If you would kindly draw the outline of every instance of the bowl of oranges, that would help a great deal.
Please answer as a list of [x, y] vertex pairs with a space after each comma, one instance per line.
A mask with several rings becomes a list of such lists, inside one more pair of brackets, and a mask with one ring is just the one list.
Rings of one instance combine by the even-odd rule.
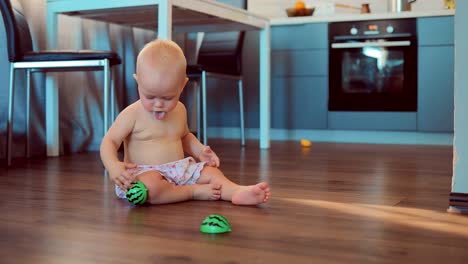
[[287, 8], [286, 11], [288, 17], [308, 16], [311, 16], [314, 12], [315, 8], [314, 7], [310, 8], [307, 8], [304, 2], [300, 0], [298, 0], [295, 4], [293, 8]]

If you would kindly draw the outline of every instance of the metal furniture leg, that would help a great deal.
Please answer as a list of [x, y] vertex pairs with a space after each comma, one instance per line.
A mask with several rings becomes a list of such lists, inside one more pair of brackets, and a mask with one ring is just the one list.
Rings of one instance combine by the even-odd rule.
[[206, 97], [206, 86], [207, 84], [206, 71], [203, 71], [202, 74], [202, 79], [201, 83], [202, 89], [202, 112], [203, 132], [203, 144], [206, 145], [208, 144], [207, 135], [207, 116]]
[[31, 98], [31, 69], [26, 69], [26, 157], [30, 159], [30, 118]]
[[15, 72], [14, 63], [10, 63], [10, 73], [9, 94], [8, 109], [7, 130], [7, 134], [6, 155], [7, 167], [11, 166], [12, 152], [12, 142], [13, 120], [14, 98], [14, 84]]
[[103, 108], [103, 122], [104, 120], [103, 135], [105, 135], [106, 134], [109, 127], [109, 95], [110, 79], [109, 62], [106, 58], [104, 65], [104, 70], [103, 68], [104, 74], [104, 81], [103, 102], [104, 105]]
[[244, 117], [244, 111], [243, 92], [243, 81], [241, 78], [238, 82], [239, 96], [239, 103], [240, 119], [240, 123], [241, 141], [241, 145], [244, 146], [245, 146], [245, 136]]

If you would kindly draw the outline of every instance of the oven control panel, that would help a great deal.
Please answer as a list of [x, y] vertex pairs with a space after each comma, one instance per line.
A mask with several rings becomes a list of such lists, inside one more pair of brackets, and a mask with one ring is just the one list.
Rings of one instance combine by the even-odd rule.
[[367, 21], [335, 22], [329, 24], [329, 36], [332, 37], [362, 37], [383, 36], [404, 35], [406, 36], [411, 35], [416, 35], [416, 19], [394, 19], [392, 20], [371, 20]]
[[[367, 24], [364, 31], [363, 32], [364, 35], [368, 35], [381, 34], [381, 32], [378, 24]], [[388, 24], [385, 28], [385, 32], [389, 34], [393, 33], [395, 30], [394, 26], [392, 24]], [[359, 34], [359, 30], [357, 26], [353, 25], [350, 30], [350, 34], [354, 36]]]

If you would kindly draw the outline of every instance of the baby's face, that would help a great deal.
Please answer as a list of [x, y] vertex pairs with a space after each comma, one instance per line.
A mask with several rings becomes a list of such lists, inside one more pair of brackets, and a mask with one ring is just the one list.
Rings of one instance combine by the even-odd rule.
[[162, 120], [166, 117], [168, 113], [175, 109], [178, 103], [180, 95], [187, 81], [186, 72], [186, 61], [182, 51], [175, 43], [166, 41], [157, 40], [145, 46], [138, 56], [137, 61], [137, 72], [134, 76], [138, 84], [138, 89], [141, 103], [146, 111], [153, 113], [156, 119]]
[[161, 73], [152, 72], [152, 75], [134, 75], [138, 83], [138, 89], [141, 103], [146, 111], [153, 113], [154, 117], [159, 120], [163, 120], [167, 115], [170, 112], [176, 107], [181, 93], [186, 83], [187, 79], [185, 76], [176, 78], [168, 76]]

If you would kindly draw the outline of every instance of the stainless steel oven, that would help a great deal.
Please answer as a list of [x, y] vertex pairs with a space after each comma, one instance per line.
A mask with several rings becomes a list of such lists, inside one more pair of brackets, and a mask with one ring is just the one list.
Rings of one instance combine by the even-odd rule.
[[329, 111], [417, 111], [417, 48], [416, 25], [415, 19], [397, 19], [393, 20], [382, 20], [329, 23]]

